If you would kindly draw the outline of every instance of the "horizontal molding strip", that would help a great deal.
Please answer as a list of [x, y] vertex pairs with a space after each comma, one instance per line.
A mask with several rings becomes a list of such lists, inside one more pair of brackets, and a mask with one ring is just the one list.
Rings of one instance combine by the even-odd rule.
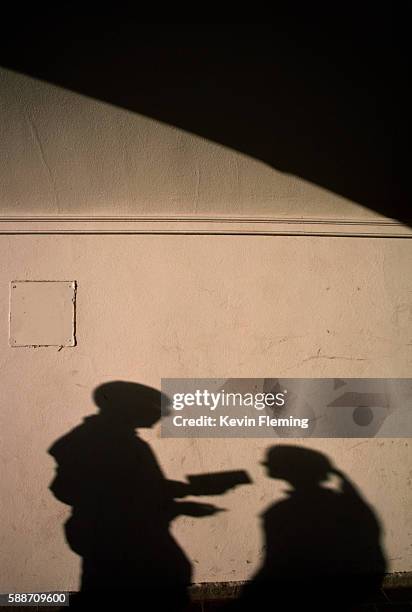
[[85, 234], [89, 235], [100, 234], [149, 234], [230, 235], [315, 236], [382, 238], [412, 238], [412, 227], [395, 220], [316, 219], [280, 218], [210, 217], [153, 217], [143, 216], [127, 217], [99, 216], [93, 217], [69, 216], [25, 216], [7, 217], [0, 217], [0, 235], [36, 235]]

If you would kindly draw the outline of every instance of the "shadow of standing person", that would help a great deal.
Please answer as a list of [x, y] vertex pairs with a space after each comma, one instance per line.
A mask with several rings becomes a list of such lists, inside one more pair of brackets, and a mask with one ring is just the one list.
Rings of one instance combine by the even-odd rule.
[[152, 427], [160, 418], [161, 393], [152, 388], [130, 382], [116, 381], [101, 385], [94, 391], [94, 400], [100, 410], [98, 414], [87, 416], [81, 424], [55, 442], [48, 451], [57, 462], [57, 471], [50, 488], [57, 499], [72, 507], [72, 513], [65, 525], [66, 539], [71, 549], [82, 557], [82, 572], [80, 593], [73, 598], [73, 607], [86, 608], [95, 603], [131, 603], [135, 609], [148, 609], [147, 602], [175, 611], [184, 609], [188, 600], [187, 588], [191, 580], [191, 563], [169, 531], [171, 521], [178, 515], [209, 516], [221, 510], [213, 505], [175, 501], [191, 493], [189, 484], [166, 480], [149, 445], [136, 434], [135, 428]]
[[[343, 473], [334, 468], [326, 456], [317, 451], [297, 446], [282, 445], [269, 448], [264, 465], [270, 478], [286, 480], [293, 487], [286, 492], [287, 497], [269, 507], [262, 516], [265, 541], [265, 557], [261, 568], [245, 588], [239, 601], [236, 605], [235, 610], [271, 609], [276, 610], [303, 610], [312, 605], [318, 610], [351, 610], [352, 606], [382, 599], [380, 587], [386, 567], [385, 557], [380, 544], [381, 529], [372, 508], [365, 502], [360, 493]], [[322, 485], [332, 475], [338, 478], [340, 485], [338, 490]]]

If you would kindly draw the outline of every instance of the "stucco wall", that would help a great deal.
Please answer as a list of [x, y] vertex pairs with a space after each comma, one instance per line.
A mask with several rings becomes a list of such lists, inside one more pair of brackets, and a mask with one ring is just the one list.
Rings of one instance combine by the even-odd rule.
[[0, 68], [0, 136], [2, 143], [0, 151], [0, 210], [3, 215], [164, 215], [230, 215], [251, 217], [344, 218], [367, 219], [379, 217], [368, 209], [302, 179], [278, 171], [261, 162], [173, 127], [22, 75]]
[[[119, 379], [140, 382], [159, 388], [161, 377], [300, 377], [409, 377], [412, 357], [411, 338], [411, 244], [410, 240], [309, 237], [164, 236], [3, 236], [0, 241], [1, 273], [0, 328], [2, 464], [1, 583], [3, 591], [73, 589], [78, 587], [79, 558], [69, 550], [61, 528], [70, 508], [55, 500], [48, 488], [54, 473], [54, 462], [46, 452], [52, 443], [95, 410], [90, 393], [102, 382]], [[194, 565], [196, 581], [244, 580], [258, 567], [262, 543], [258, 513], [283, 494], [284, 484], [267, 478], [260, 464], [270, 440], [180, 440], [160, 439], [158, 427], [141, 432], [151, 445], [168, 477], [181, 479], [185, 474], [243, 468], [250, 472], [255, 484], [236, 489], [220, 497], [203, 499], [227, 508], [227, 512], [207, 519], [177, 518], [172, 529]], [[374, 506], [384, 529], [384, 541], [391, 570], [411, 570], [411, 454], [409, 440], [376, 439], [314, 440], [296, 442], [322, 451], [358, 485], [364, 497]], [[8, 346], [8, 287], [11, 279], [44, 280], [77, 280], [77, 346], [72, 348], [12, 348]]]
[[[53, 442], [96, 410], [90, 397], [95, 386], [110, 380], [130, 380], [160, 388], [160, 377], [410, 377], [412, 356], [411, 335], [412, 319], [411, 290], [412, 243], [409, 239], [296, 236], [264, 236], [112, 235], [6, 236], [0, 236], [0, 328], [2, 485], [0, 582], [2, 591], [77, 589], [80, 559], [65, 544], [62, 525], [71, 510], [54, 499], [48, 488], [54, 473], [54, 462], [46, 452]], [[375, 220], [378, 215], [335, 194], [218, 145], [160, 123], [3, 69], [0, 73], [0, 216], [15, 216], [203, 216]], [[267, 478], [259, 465], [269, 440], [161, 440], [158, 427], [141, 433], [150, 443], [168, 477], [179, 479], [185, 474], [242, 468], [248, 470], [255, 483], [210, 500], [228, 509], [226, 513], [204, 519], [178, 518], [172, 529], [192, 561], [197, 581], [244, 580], [259, 566], [262, 544], [258, 513], [282, 494], [283, 485]], [[357, 484], [382, 521], [390, 570], [411, 570], [411, 454], [408, 440], [334, 440], [297, 441], [323, 452]], [[77, 346], [64, 348], [10, 348], [9, 343], [9, 293], [11, 280], [77, 280]]]

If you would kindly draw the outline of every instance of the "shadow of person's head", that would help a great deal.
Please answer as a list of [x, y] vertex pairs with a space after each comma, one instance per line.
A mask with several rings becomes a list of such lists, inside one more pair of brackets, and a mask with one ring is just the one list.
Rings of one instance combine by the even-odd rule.
[[142, 384], [124, 381], [110, 381], [100, 385], [93, 391], [93, 399], [99, 410], [101, 416], [109, 421], [113, 427], [140, 428], [150, 428], [163, 416], [168, 414], [169, 398], [158, 390]]
[[283, 480], [287, 481], [296, 489], [319, 486], [323, 482], [328, 479], [330, 473], [333, 472], [333, 467], [328, 458], [320, 452], [307, 448], [290, 445], [278, 445], [270, 448], [267, 452], [265, 461], [261, 463], [266, 467], [267, 475], [271, 478]]

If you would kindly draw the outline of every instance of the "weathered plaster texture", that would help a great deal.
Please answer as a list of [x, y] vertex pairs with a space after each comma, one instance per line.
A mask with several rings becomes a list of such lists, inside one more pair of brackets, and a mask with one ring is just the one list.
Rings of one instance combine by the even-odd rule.
[[[196, 236], [4, 236], [0, 237], [0, 328], [2, 505], [0, 543], [1, 591], [77, 589], [80, 561], [64, 541], [62, 526], [70, 511], [47, 490], [54, 473], [53, 461], [46, 451], [54, 441], [95, 411], [91, 398], [92, 390], [102, 382], [119, 379], [144, 383], [159, 388], [161, 377], [410, 377], [412, 359], [412, 245], [411, 240], [308, 237]], [[325, 190], [228, 149], [166, 125], [11, 72], [0, 69], [0, 215], [79, 215], [220, 216], [372, 219], [376, 214]], [[255, 482], [211, 500], [228, 512], [204, 519], [178, 518], [172, 529], [192, 561], [197, 581], [246, 580], [259, 564], [262, 544], [258, 513], [283, 494], [283, 484], [266, 478], [259, 464], [270, 440], [161, 440], [158, 427], [142, 434], [151, 444], [168, 478], [203, 472], [246, 468]], [[411, 450], [408, 440], [298, 440], [323, 452], [356, 483], [368, 501], [373, 504], [385, 529], [385, 544], [391, 570], [412, 570], [411, 531]], [[13, 348], [8, 345], [9, 287], [13, 280], [77, 280], [76, 347]]]
[[[61, 529], [70, 509], [56, 500], [48, 489], [54, 473], [53, 461], [46, 451], [53, 442], [95, 410], [90, 395], [101, 382], [119, 379], [135, 381], [159, 387], [161, 377], [410, 377], [412, 360], [411, 245], [410, 240], [299, 237], [174, 236], [3, 236], [0, 240], [0, 367], [2, 384], [0, 420], [1, 434], [2, 486], [0, 583], [3, 591], [73, 589], [78, 587], [79, 558], [68, 548]], [[270, 440], [160, 439], [158, 427], [141, 433], [151, 445], [168, 477], [179, 479], [188, 474], [220, 470], [247, 469], [255, 483], [214, 498], [204, 498], [228, 509], [225, 513], [204, 519], [178, 518], [172, 529], [194, 565], [196, 581], [242, 580], [248, 578], [259, 564], [262, 542], [258, 515], [283, 494], [285, 484], [267, 478], [260, 464]], [[408, 439], [338, 439], [296, 441], [323, 452], [355, 482], [382, 522], [390, 570], [412, 570], [411, 522], [411, 448]], [[77, 346], [68, 348], [11, 348], [8, 344], [8, 295], [10, 279], [77, 279]]]
[[346, 199], [294, 176], [277, 171], [261, 162], [178, 129], [4, 69], [0, 70], [0, 214], [73, 215], [220, 215], [311, 218], [343, 218], [370, 219], [379, 215]]

